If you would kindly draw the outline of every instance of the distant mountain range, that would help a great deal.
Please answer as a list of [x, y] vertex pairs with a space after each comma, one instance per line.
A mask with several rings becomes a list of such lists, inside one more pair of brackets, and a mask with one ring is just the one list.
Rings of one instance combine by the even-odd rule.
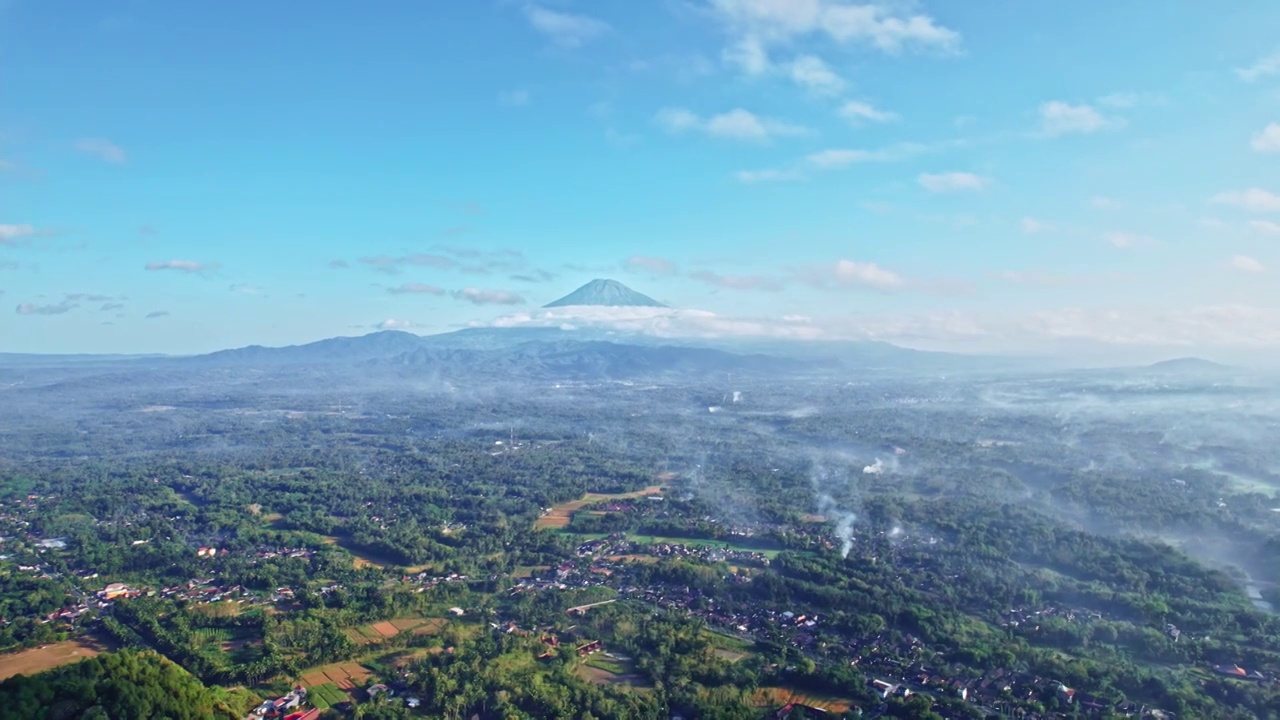
[[614, 280], [608, 279], [594, 279], [571, 293], [544, 306], [547, 308], [573, 306], [635, 307], [656, 307], [661, 308], [667, 306]]
[[1146, 370], [1164, 374], [1203, 374], [1220, 373], [1230, 371], [1232, 367], [1201, 358], [1189, 357], [1182, 357], [1158, 362], [1147, 366]]
[[[664, 338], [599, 328], [519, 327], [511, 328], [472, 328], [425, 337], [402, 331], [381, 331], [357, 337], [337, 337], [301, 345], [282, 347], [250, 346], [191, 357], [0, 355], [0, 368], [64, 367], [128, 372], [245, 371], [270, 373], [272, 377], [303, 378], [320, 373], [327, 376], [412, 378], [420, 375], [465, 380], [682, 378], [691, 381], [721, 372], [776, 380], [801, 374], [932, 373], [940, 375], [1040, 371], [1062, 368], [1061, 360], [964, 355], [913, 350], [882, 342], [850, 341], [787, 341], [764, 338]], [[575, 306], [664, 308], [663, 304], [616, 281], [598, 278], [545, 307]], [[1225, 366], [1194, 358], [1180, 358], [1128, 371], [1165, 374], [1204, 375], [1229, 370]]]

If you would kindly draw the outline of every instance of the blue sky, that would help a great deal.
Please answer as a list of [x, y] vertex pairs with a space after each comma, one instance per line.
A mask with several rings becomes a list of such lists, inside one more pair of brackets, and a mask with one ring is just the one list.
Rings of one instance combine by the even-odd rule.
[[[1280, 7], [1260, 0], [1230, 4], [920, 0], [744, 0], [381, 2], [377, 11], [349, 2], [200, 4], [131, 0], [87, 4], [60, 0], [0, 1], [0, 352], [196, 352], [253, 343], [284, 344], [393, 327], [428, 333], [476, 324], [612, 325], [662, 334], [882, 339], [914, 346], [980, 350], [1052, 351], [1067, 344], [1255, 349], [1280, 345]], [[679, 309], [668, 313], [545, 312], [535, 309], [594, 277], [614, 277]]]

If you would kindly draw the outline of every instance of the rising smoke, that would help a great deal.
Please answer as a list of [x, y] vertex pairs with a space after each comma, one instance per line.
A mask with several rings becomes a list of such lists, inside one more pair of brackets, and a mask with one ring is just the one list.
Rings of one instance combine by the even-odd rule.
[[851, 477], [846, 473], [834, 472], [824, 464], [815, 462], [810, 474], [810, 482], [816, 498], [817, 512], [835, 523], [835, 534], [841, 545], [841, 557], [847, 558], [853, 546], [853, 529], [858, 517], [857, 513], [843, 506], [831, 493], [843, 491], [843, 495], [851, 495], [855, 488]]

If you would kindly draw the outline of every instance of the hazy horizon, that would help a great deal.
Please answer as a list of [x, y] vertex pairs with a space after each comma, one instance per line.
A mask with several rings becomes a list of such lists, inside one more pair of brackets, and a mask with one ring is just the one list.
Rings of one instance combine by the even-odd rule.
[[[908, 2], [861, 6], [835, 0], [696, 0], [638, 5], [549, 2], [384, 5], [377, 14], [352, 6], [209, 8], [121, 2], [82, 8], [17, 0], [0, 4], [0, 36], [8, 72], [0, 123], [0, 348], [0, 353], [192, 353], [256, 344], [285, 345], [391, 327], [432, 334], [468, 326], [588, 325], [676, 337], [881, 340], [908, 347], [966, 352], [1156, 359], [1188, 355], [1263, 362], [1280, 344], [1280, 227], [1275, 165], [1280, 149], [1280, 48], [1270, 33], [1280, 9], [1258, 1], [1238, 3], [1231, 14], [1187, 2], [1167, 14], [1097, 2], [1062, 8]], [[662, 313], [548, 313], [535, 309], [595, 277], [613, 277], [679, 310]]]

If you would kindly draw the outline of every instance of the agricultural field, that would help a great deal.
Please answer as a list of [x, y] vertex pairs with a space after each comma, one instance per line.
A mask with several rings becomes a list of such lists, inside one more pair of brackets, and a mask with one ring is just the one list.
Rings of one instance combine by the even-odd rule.
[[114, 645], [103, 638], [93, 635], [88, 635], [77, 639], [61, 642], [8, 654], [0, 655], [0, 680], [17, 675], [32, 675], [86, 659], [114, 649]]
[[627, 686], [640, 688], [649, 686], [644, 678], [634, 673], [634, 669], [629, 661], [622, 660], [606, 655], [594, 655], [577, 665], [574, 671], [578, 677], [588, 682], [599, 685]]
[[348, 693], [332, 681], [309, 687], [307, 699], [316, 709], [325, 710], [333, 706], [351, 699]]
[[323, 666], [306, 671], [300, 676], [300, 683], [303, 687], [310, 688], [327, 684], [332, 684], [345, 692], [361, 686], [372, 677], [372, 673], [362, 665], [354, 662], [343, 662]]
[[402, 569], [406, 574], [415, 574], [430, 569], [431, 565], [403, 566], [388, 558], [364, 550], [354, 546], [345, 538], [332, 535], [316, 536], [324, 544], [340, 547], [353, 557], [353, 568], [357, 570], [372, 568], [380, 570], [393, 567]]
[[248, 664], [259, 657], [262, 639], [250, 631], [240, 631], [228, 628], [202, 628], [193, 631], [192, 635], [201, 653], [220, 664], [224, 661], [223, 654], [236, 664]]
[[773, 708], [789, 704], [800, 704], [820, 709], [832, 714], [840, 714], [848, 712], [853, 705], [849, 700], [841, 698], [819, 694], [811, 694], [802, 692], [793, 688], [779, 687], [766, 687], [756, 690], [752, 698], [757, 706]]
[[369, 645], [381, 642], [405, 632], [409, 632], [415, 635], [429, 635], [439, 633], [447, 623], [447, 619], [439, 618], [410, 617], [387, 621], [383, 621], [353, 628], [349, 628], [344, 632], [356, 645]]
[[631, 499], [663, 493], [665, 487], [658, 485], [654, 485], [635, 492], [614, 494], [588, 493], [580, 499], [559, 504], [553, 507], [537, 519], [534, 525], [535, 529], [563, 529], [571, 523], [573, 515], [582, 508], [593, 503], [610, 500]]

